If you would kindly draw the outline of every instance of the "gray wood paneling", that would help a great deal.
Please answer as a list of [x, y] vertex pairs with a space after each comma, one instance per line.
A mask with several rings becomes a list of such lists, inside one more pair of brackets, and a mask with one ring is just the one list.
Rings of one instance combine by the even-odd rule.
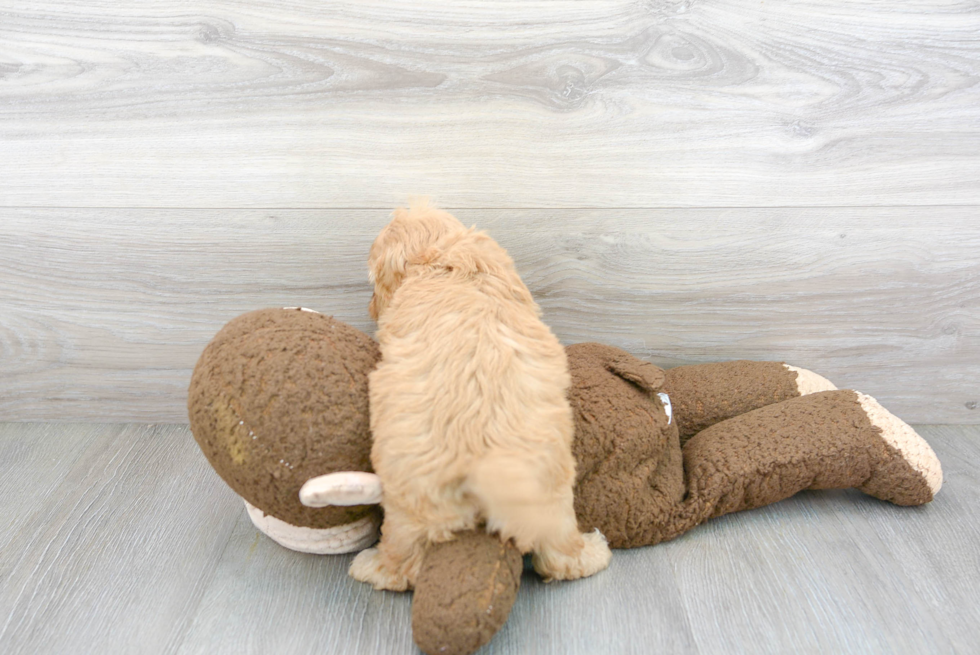
[[[861, 389], [910, 422], [980, 423], [980, 374], [980, 209], [973, 207], [918, 208], [591, 210], [459, 210], [461, 220], [488, 229], [510, 252], [556, 333], [566, 344], [594, 339], [622, 347], [664, 366], [741, 358], [786, 361], [818, 371], [844, 387]], [[373, 333], [366, 307], [371, 292], [366, 277], [366, 251], [388, 216], [383, 210], [82, 210], [0, 209], [0, 351], [5, 372], [0, 378], [0, 417], [7, 420], [186, 421], [185, 396], [191, 370], [205, 344], [225, 322], [244, 311], [271, 306], [309, 306]]]
[[746, 0], [500, 2], [496, 0], [443, 0], [420, 3], [226, 0], [91, 3], [80, 0], [2, 0], [0, 12], [0, 206], [275, 207], [387, 207], [411, 193], [434, 193], [446, 207], [583, 207], [976, 204], [980, 201], [980, 61], [977, 44], [980, 15], [975, 3], [951, 0], [863, 3], [808, 0], [777, 4]]
[[[50, 653], [369, 653], [374, 655], [418, 652], [411, 643], [409, 595], [375, 591], [345, 575], [351, 556], [314, 556], [285, 551], [257, 532], [244, 515], [239, 499], [211, 472], [185, 426], [0, 424], [0, 491], [5, 494], [0, 516], [15, 523], [0, 560], [0, 651], [10, 655], [46, 655]], [[610, 569], [586, 580], [546, 585], [527, 573], [508, 623], [481, 653], [589, 654], [594, 653], [761, 654], [847, 652], [876, 654], [971, 653], [980, 639], [980, 516], [980, 489], [975, 472], [980, 466], [980, 427], [923, 425], [918, 431], [930, 442], [944, 465], [944, 487], [933, 502], [920, 508], [899, 508], [852, 491], [806, 492], [772, 506], [715, 519], [674, 541], [649, 548], [615, 552]]]

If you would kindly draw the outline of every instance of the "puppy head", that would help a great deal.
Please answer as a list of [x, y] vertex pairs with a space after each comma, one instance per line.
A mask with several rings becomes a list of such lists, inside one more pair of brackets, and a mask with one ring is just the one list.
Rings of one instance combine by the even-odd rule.
[[402, 282], [409, 267], [416, 264], [423, 264], [431, 258], [434, 247], [440, 240], [449, 235], [465, 232], [464, 226], [454, 217], [448, 213], [431, 207], [424, 202], [407, 208], [399, 208], [394, 211], [392, 220], [380, 233], [371, 247], [368, 262], [370, 279], [374, 286], [374, 293], [368, 308], [371, 316], [375, 321], [383, 314], [395, 292]]

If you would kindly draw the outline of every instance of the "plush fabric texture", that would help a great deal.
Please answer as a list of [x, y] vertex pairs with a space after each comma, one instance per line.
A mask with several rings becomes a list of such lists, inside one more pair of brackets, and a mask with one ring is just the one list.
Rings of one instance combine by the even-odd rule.
[[206, 347], [194, 370], [188, 396], [188, 409], [192, 433], [212, 466], [237, 494], [266, 513], [295, 526], [327, 528], [345, 524], [379, 511], [376, 506], [309, 508], [300, 504], [297, 491], [311, 477], [343, 470], [371, 471], [367, 376], [380, 356], [375, 342], [359, 331], [328, 316], [296, 309], [266, 309], [245, 314], [229, 322]]
[[739, 360], [729, 362], [682, 366], [667, 370], [662, 391], [668, 394], [672, 400], [674, 415], [677, 422], [682, 445], [691, 437], [707, 427], [764, 406], [800, 396], [796, 382], [797, 372], [788, 370], [781, 362], [762, 362]]
[[453, 541], [433, 545], [426, 552], [413, 600], [412, 613], [413, 639], [421, 650], [430, 655], [461, 655], [472, 653], [486, 643], [506, 621], [518, 592], [524, 559], [511, 542], [505, 542], [481, 530], [461, 532]]
[[[941, 484], [941, 466], [930, 448], [912, 429], [868, 397], [846, 389], [799, 396], [795, 373], [779, 363], [742, 361], [682, 367], [664, 371], [617, 348], [592, 343], [567, 348], [572, 384], [569, 393], [575, 423], [574, 453], [576, 460], [575, 508], [580, 530], [598, 528], [615, 548], [651, 545], [676, 537], [711, 518], [776, 502], [805, 489], [856, 488], [891, 503], [914, 506], [931, 501]], [[298, 504], [298, 488], [310, 477], [340, 470], [370, 470], [367, 375], [378, 361], [378, 348], [368, 336], [325, 316], [288, 310], [262, 310], [235, 319], [208, 345], [195, 370], [188, 399], [192, 430], [209, 461], [234, 490], [263, 511], [295, 525], [326, 528], [353, 521], [378, 508], [306, 508]], [[506, 620], [519, 587], [522, 563], [518, 550], [479, 530], [431, 547], [425, 555], [413, 598], [413, 631], [417, 645], [428, 654], [469, 654], [487, 642]], [[670, 423], [657, 391], [669, 393], [675, 419]]]
[[[576, 490], [576, 507], [582, 529], [596, 527], [605, 533], [611, 546], [622, 548], [654, 544], [675, 538], [713, 517], [772, 504], [805, 489], [857, 488], [872, 496], [901, 505], [919, 505], [933, 500], [933, 492], [924, 473], [916, 469], [882, 434], [860, 402], [858, 393], [850, 390], [820, 392], [764, 406], [706, 428], [680, 448], [676, 426], [667, 427], [662, 407], [655, 395], [657, 375], [646, 362], [632, 361], [620, 350], [597, 344], [585, 344], [568, 348], [573, 384], [570, 397], [576, 416], [576, 455], [582, 468]], [[413, 628], [420, 630], [434, 622], [436, 598], [451, 594], [457, 607], [466, 606], [438, 566], [432, 566], [420, 575], [413, 605]], [[485, 561], [496, 552], [484, 545], [477, 550], [470, 542], [441, 543], [438, 557], [484, 577], [469, 584], [476, 589], [487, 588], [491, 572], [504, 565]], [[418, 643], [427, 654], [435, 655], [439, 649], [426, 650], [431, 643], [471, 644], [467, 620], [459, 618], [453, 629], [441, 629], [439, 641]], [[907, 456], [933, 458], [932, 469], [940, 465], [924, 440], [919, 453], [911, 449]], [[746, 374], [772, 375], [765, 367], [738, 367]], [[487, 622], [478, 629], [480, 644], [485, 643]], [[474, 652], [475, 646], [451, 651], [463, 655]], [[465, 563], [468, 559], [480, 562], [475, 568]]]
[[[858, 488], [873, 496], [901, 505], [922, 504], [933, 499], [927, 480], [888, 443], [873, 424], [854, 391], [827, 391], [800, 397], [795, 390], [795, 372], [763, 362], [735, 362], [689, 367], [674, 379], [683, 381], [671, 389], [675, 418], [680, 410], [689, 425], [710, 425], [681, 446], [676, 424], [668, 426], [665, 411], [655, 392], [669, 388], [672, 376], [615, 348], [598, 344], [582, 344], [567, 348], [573, 381], [569, 396], [577, 419], [574, 451], [577, 462], [576, 510], [582, 530], [598, 528], [616, 549], [650, 545], [674, 538], [712, 517], [771, 504], [805, 489]], [[711, 424], [724, 413], [748, 407], [749, 412]], [[681, 390], [699, 385], [693, 404]], [[787, 380], [796, 395], [784, 400], [767, 400], [788, 395]], [[736, 398], [744, 389], [751, 391], [748, 402]], [[773, 393], [761, 392], [770, 383]]]
[[697, 434], [684, 446], [684, 461], [689, 499], [676, 528], [677, 534], [708, 518], [771, 504], [805, 489], [832, 489], [857, 488], [872, 496], [901, 505], [918, 505], [931, 501], [933, 496], [925, 477], [917, 471], [883, 438], [881, 429], [873, 425], [853, 390], [841, 390], [816, 393], [764, 407], [716, 425]]
[[575, 420], [573, 451], [577, 465], [575, 495], [575, 506], [580, 528], [584, 531], [599, 528], [612, 548], [625, 548], [647, 544], [659, 539], [650, 533], [652, 516], [663, 516], [684, 497], [681, 452], [676, 424], [668, 424], [666, 413], [656, 393], [664, 382], [664, 372], [656, 366], [638, 359], [619, 349], [593, 342], [567, 347], [572, 383], [569, 393]]

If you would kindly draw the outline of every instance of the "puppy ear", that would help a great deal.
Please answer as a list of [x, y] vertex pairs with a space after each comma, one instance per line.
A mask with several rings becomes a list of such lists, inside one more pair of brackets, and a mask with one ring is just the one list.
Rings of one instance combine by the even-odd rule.
[[[384, 287], [395, 287], [405, 273], [407, 266], [407, 245], [403, 225], [399, 222], [393, 221], [384, 228], [372, 244], [369, 255], [369, 267], [371, 282]], [[399, 213], [405, 210], [396, 210], [394, 215], [398, 218]]]
[[[404, 277], [408, 266], [408, 244], [404, 234], [405, 230], [402, 222], [394, 220], [382, 230], [371, 246], [368, 260], [370, 281], [374, 284], [374, 294], [369, 305], [369, 313], [373, 319], [377, 320], [379, 315], [385, 308]], [[405, 209], [399, 209], [394, 212], [396, 220], [406, 213]]]

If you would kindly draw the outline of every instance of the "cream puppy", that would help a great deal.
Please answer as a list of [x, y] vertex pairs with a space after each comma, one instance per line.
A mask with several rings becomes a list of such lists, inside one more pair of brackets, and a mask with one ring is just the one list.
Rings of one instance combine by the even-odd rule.
[[564, 349], [540, 318], [540, 311], [504, 249], [483, 232], [467, 229], [449, 213], [422, 205], [397, 210], [372, 246], [369, 258], [370, 276], [376, 288], [368, 310], [377, 321], [382, 360], [369, 378], [372, 437], [372, 464], [384, 487], [382, 538], [377, 547], [361, 552], [349, 567], [351, 576], [381, 589], [404, 590], [413, 587], [427, 544], [450, 540], [454, 532], [481, 526], [515, 542], [521, 552], [533, 552], [534, 567], [546, 580], [582, 578], [604, 569], [612, 556], [601, 533], [580, 534], [573, 507], [574, 460], [572, 455], [573, 417], [566, 395], [570, 380]]

